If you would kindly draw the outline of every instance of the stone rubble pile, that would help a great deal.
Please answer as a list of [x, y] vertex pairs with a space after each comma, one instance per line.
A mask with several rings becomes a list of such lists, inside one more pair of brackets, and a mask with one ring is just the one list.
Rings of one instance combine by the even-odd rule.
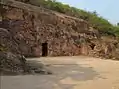
[[42, 63], [36, 64], [32, 62], [31, 63], [25, 59], [25, 57], [20, 55], [14, 54], [10, 52], [0, 52], [0, 73], [3, 75], [12, 75], [27, 74], [51, 74], [53, 73], [46, 68], [45, 67]]

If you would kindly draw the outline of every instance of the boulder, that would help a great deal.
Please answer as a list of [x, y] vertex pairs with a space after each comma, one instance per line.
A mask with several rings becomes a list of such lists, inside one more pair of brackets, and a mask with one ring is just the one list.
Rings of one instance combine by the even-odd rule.
[[10, 52], [0, 52], [0, 65], [1, 63], [0, 67], [1, 73], [9, 74], [13, 73], [11, 74], [15, 73], [13, 74], [19, 74], [27, 71], [29, 70], [26, 70], [27, 67], [25, 63], [26, 60], [24, 58], [23, 59], [21, 55], [17, 55]]
[[0, 52], [0, 73], [4, 75], [4, 74], [7, 75], [11, 75], [26, 74], [37, 74], [35, 73], [40, 74], [52, 74], [52, 72], [51, 72], [46, 68], [45, 67], [42, 63], [37, 63], [31, 62], [31, 63], [26, 60], [24, 56], [18, 54], [14, 54], [10, 52]]

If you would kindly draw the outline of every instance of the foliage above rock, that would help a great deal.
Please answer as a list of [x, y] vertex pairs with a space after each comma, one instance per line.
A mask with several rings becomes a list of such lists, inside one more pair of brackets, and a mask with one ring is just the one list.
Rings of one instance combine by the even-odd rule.
[[85, 20], [89, 22], [91, 26], [92, 26], [99, 30], [100, 31], [106, 33], [104, 32], [110, 33], [115, 35], [119, 35], [119, 28], [118, 24], [117, 26], [112, 25], [109, 21], [98, 15], [96, 11], [92, 12], [87, 11], [83, 10], [73, 7], [70, 6], [66, 4], [62, 4], [61, 2], [57, 2], [56, 0], [16, 0], [18, 1], [22, 1], [26, 3], [29, 3], [36, 6], [41, 6], [55, 11], [66, 14], [67, 15], [74, 16]]

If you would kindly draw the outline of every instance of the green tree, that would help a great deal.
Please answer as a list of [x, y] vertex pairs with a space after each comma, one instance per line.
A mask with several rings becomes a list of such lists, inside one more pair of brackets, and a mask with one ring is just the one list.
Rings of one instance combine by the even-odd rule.
[[117, 26], [119, 26], [119, 23], [117, 23]]

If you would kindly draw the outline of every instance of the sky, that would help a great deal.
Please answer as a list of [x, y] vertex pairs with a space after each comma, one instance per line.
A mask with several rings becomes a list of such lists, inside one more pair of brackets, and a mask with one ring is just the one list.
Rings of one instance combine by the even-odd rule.
[[99, 15], [103, 17], [109, 21], [113, 24], [115, 24], [119, 22], [119, 0], [58, 0], [56, 1], [63, 2], [65, 4], [69, 4], [71, 6], [78, 7], [76, 8], [83, 9], [89, 11], [96, 11]]

